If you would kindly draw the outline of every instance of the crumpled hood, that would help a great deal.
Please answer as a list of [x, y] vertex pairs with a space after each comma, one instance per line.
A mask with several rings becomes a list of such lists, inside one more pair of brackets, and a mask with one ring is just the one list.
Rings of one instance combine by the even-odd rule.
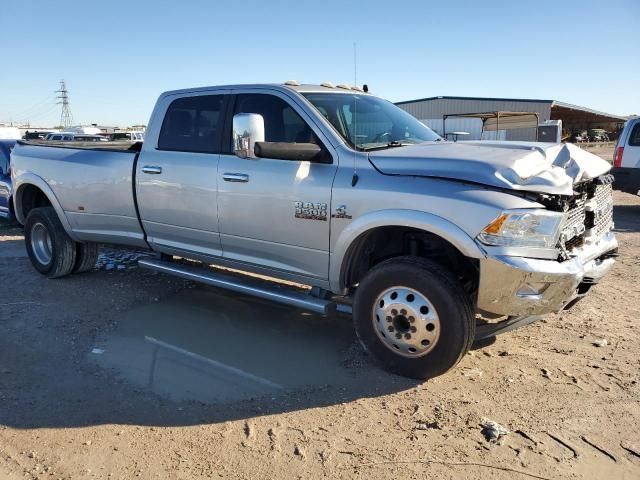
[[473, 182], [500, 188], [551, 194], [573, 195], [573, 184], [603, 175], [610, 170], [611, 165], [599, 157], [571, 144], [555, 144], [527, 142], [471, 141], [459, 142], [431, 142], [370, 152], [369, 160], [382, 174], [437, 177]]

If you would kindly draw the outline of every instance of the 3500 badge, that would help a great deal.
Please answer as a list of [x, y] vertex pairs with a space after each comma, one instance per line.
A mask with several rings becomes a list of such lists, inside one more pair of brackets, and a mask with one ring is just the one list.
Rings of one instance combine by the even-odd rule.
[[327, 203], [317, 203], [296, 201], [295, 204], [295, 218], [326, 221], [327, 219]]

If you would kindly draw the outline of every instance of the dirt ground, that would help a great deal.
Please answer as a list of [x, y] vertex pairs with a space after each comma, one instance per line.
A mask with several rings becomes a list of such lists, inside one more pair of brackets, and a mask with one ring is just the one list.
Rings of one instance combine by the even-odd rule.
[[[498, 338], [493, 345], [470, 352], [456, 369], [430, 382], [417, 383], [382, 372], [362, 353], [347, 317], [324, 318], [139, 269], [135, 266], [136, 252], [107, 251], [95, 272], [49, 281], [36, 274], [26, 257], [20, 230], [0, 226], [0, 479], [282, 478], [581, 479], [640, 479], [640, 332], [640, 198], [615, 193], [615, 219], [621, 255], [612, 273], [574, 308]], [[486, 441], [479, 425], [488, 418], [510, 430], [497, 443]]]

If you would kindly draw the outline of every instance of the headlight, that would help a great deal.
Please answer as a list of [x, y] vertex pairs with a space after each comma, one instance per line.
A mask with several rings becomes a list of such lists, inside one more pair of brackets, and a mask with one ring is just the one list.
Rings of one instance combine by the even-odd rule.
[[478, 235], [478, 239], [485, 245], [542, 248], [555, 248], [558, 242], [561, 226], [565, 213], [535, 209], [537, 210], [514, 210], [504, 212], [493, 221]]

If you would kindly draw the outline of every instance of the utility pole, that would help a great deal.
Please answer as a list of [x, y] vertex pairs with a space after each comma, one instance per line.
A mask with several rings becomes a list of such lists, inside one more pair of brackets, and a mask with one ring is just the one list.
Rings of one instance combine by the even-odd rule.
[[56, 98], [60, 100], [57, 104], [61, 104], [62, 106], [60, 125], [64, 127], [70, 127], [73, 122], [73, 118], [70, 110], [69, 101], [68, 91], [66, 88], [66, 84], [64, 80], [61, 80], [60, 85], [60, 89], [54, 93], [60, 94]]

